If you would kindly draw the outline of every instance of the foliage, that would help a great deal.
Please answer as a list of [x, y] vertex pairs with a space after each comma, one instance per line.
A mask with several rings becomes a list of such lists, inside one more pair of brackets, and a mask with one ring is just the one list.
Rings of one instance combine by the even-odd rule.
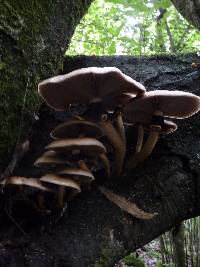
[[169, 0], [147, 0], [143, 1], [137, 0], [95, 0], [89, 10], [77, 28], [71, 42], [67, 55], [81, 54], [92, 55], [111, 55], [118, 54], [139, 55], [143, 54], [148, 55], [161, 53], [192, 52], [200, 50], [200, 36], [199, 32], [186, 22], [176, 10]]
[[132, 254], [129, 255], [123, 258], [123, 262], [127, 265], [129, 266], [140, 267], [145, 267], [144, 263], [143, 262], [140, 258], [137, 258]]

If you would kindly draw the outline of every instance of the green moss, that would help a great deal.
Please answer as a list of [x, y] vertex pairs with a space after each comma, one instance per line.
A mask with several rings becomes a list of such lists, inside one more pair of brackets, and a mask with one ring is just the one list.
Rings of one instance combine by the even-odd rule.
[[18, 140], [25, 136], [29, 131], [32, 121], [33, 115], [38, 109], [40, 101], [37, 91], [37, 85], [42, 80], [53, 76], [57, 74], [62, 65], [64, 52], [69, 42], [75, 27], [90, 4], [91, 0], [83, 1], [79, 0], [75, 1], [68, 1], [64, 0], [56, 2], [52, 0], [48, 1], [31, 0], [23, 1], [19, 1], [15, 0], [11, 1], [5, 0], [0, 7], [0, 22], [1, 26], [0, 37], [0, 49], [1, 53], [0, 72], [0, 125], [0, 168], [4, 167], [8, 160], [9, 155]]
[[95, 267], [107, 267], [108, 265], [107, 264], [105, 265], [104, 263], [100, 262], [101, 263], [97, 263], [96, 262]]
[[144, 263], [140, 258], [136, 258], [133, 254], [131, 254], [129, 255], [125, 257], [124, 257], [123, 261], [126, 265], [130, 266], [139, 267], [145, 267]]

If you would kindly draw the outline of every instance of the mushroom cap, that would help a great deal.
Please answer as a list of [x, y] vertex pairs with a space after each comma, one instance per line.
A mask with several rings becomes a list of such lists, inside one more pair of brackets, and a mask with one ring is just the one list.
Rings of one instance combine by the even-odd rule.
[[67, 163], [66, 159], [62, 159], [60, 155], [54, 151], [48, 151], [46, 152], [34, 162], [34, 166], [41, 167], [55, 166], [60, 165], [66, 165]]
[[18, 176], [13, 176], [9, 178], [4, 180], [0, 183], [2, 185], [23, 185], [39, 189], [43, 191], [51, 191], [51, 190], [42, 185], [40, 181], [38, 180], [40, 179], [33, 178], [29, 178]]
[[[164, 120], [164, 122], [160, 130], [158, 130], [160, 133], [165, 134], [169, 134], [177, 130], [177, 126], [174, 122], [166, 120]], [[150, 128], [150, 125], [149, 125], [144, 128], [148, 131], [152, 130]]]
[[79, 138], [61, 139], [57, 140], [49, 144], [46, 148], [47, 149], [49, 149], [60, 152], [69, 152], [69, 151], [73, 153], [73, 150], [78, 153], [81, 153], [85, 155], [98, 155], [106, 152], [106, 149], [104, 145], [99, 141], [93, 138], [83, 137], [85, 138]]
[[40, 179], [40, 181], [52, 184], [57, 184], [55, 185], [67, 187], [74, 190], [78, 192], [81, 192], [81, 189], [79, 184], [75, 181], [71, 179], [66, 177], [64, 178], [59, 176], [55, 174], [47, 174], [43, 176]]
[[54, 139], [67, 138], [71, 138], [78, 137], [79, 135], [96, 138], [99, 138], [104, 135], [103, 130], [96, 124], [88, 121], [80, 120], [71, 120], [61, 124], [54, 129], [51, 133], [51, 135]]
[[89, 104], [92, 99], [99, 99], [103, 100], [109, 97], [118, 95], [122, 93], [129, 93], [137, 95], [145, 92], [144, 86], [134, 80], [130, 77], [124, 74], [118, 69], [114, 67], [106, 67], [102, 68], [94, 67], [89, 67], [76, 70], [64, 75], [57, 76], [43, 81], [39, 83], [38, 90], [39, 93], [43, 98], [49, 106], [56, 110], [66, 110], [70, 104], [76, 103]]
[[144, 124], [150, 124], [151, 122], [152, 114], [157, 110], [163, 111], [163, 116], [172, 118], [181, 119], [189, 117], [199, 111], [200, 107], [200, 97], [190, 93], [186, 92], [178, 91], [158, 90], [156, 91], [146, 92], [144, 95], [127, 104], [124, 108], [124, 118], [133, 123], [137, 123], [138, 122]]
[[83, 179], [84, 180], [89, 181], [87, 180], [91, 181], [94, 180], [94, 177], [92, 173], [88, 171], [76, 168], [67, 168], [60, 170], [58, 173], [59, 175], [63, 177], [63, 176], [67, 176], [73, 179], [73, 177], [74, 177], [79, 180]]

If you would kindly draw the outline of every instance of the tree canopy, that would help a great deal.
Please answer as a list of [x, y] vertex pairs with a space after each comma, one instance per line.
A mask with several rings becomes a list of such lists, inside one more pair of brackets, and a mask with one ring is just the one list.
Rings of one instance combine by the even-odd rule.
[[79, 54], [94, 55], [113, 55], [117, 54], [128, 55], [148, 55], [164, 53], [189, 52], [195, 52], [200, 50], [200, 36], [199, 31], [190, 24], [181, 16], [173, 5], [169, 0], [147, 0], [143, 1], [137, 0], [95, 0], [92, 4], [88, 12], [77, 27], [69, 48], [66, 54], [69, 55]]

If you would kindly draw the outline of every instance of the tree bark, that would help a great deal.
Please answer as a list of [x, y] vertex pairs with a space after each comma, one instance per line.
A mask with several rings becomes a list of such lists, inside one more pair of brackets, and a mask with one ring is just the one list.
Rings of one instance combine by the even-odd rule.
[[180, 14], [190, 23], [195, 27], [198, 29], [200, 29], [200, 0], [171, 0], [174, 5]]
[[186, 262], [185, 259], [186, 259], [185, 254], [185, 248], [184, 244], [185, 236], [184, 231], [185, 233], [185, 227], [184, 223], [181, 223], [175, 227], [172, 232], [173, 241], [174, 251], [175, 262], [177, 267], [184, 267], [186, 266]]
[[0, 49], [1, 53], [0, 58], [0, 126], [0, 168], [5, 165], [12, 150], [15, 144], [20, 142], [21, 137], [27, 135], [27, 130], [32, 123], [34, 112], [37, 111], [40, 103], [37, 92], [37, 86], [38, 82], [55, 74], [62, 70], [63, 58], [65, 52], [76, 26], [93, 0], [52, 0], [48, 1], [32, 0], [2, 0], [0, 7]]
[[[11, 261], [10, 254], [14, 260], [15, 266], [42, 267], [52, 266], [57, 267], [65, 266], [76, 267], [94, 266], [98, 261], [106, 266], [111, 266], [126, 254], [138, 248], [157, 237], [185, 219], [200, 215], [200, 192], [199, 169], [200, 164], [199, 153], [200, 149], [199, 114], [191, 118], [177, 121], [179, 128], [175, 133], [161, 137], [152, 155], [135, 169], [128, 172], [124, 169], [122, 178], [105, 181], [101, 172], [95, 173], [96, 181], [93, 185], [91, 191], [83, 193], [70, 202], [66, 211], [61, 219], [55, 222], [60, 217], [56, 214], [43, 217], [31, 209], [26, 207], [21, 194], [10, 196], [5, 191], [0, 202], [2, 206], [0, 234], [2, 241], [0, 251], [0, 262]], [[194, 62], [199, 64], [200, 58], [195, 55], [173, 57], [169, 56], [163, 57], [159, 56], [150, 58], [138, 58], [118, 56], [114, 57], [84, 57], [66, 58], [63, 72], [66, 73], [78, 68], [93, 66], [116, 66], [128, 75], [144, 84], [148, 90], [164, 89], [189, 91], [199, 95], [200, 79], [200, 67], [194, 67]], [[33, 125], [29, 139], [30, 143], [30, 150], [15, 171], [15, 174], [30, 177], [39, 177], [42, 173], [41, 169], [33, 167], [33, 162], [44, 152], [44, 147], [50, 140], [49, 133], [57, 124], [70, 117], [69, 113], [55, 112], [43, 105], [38, 113], [39, 118]], [[127, 214], [106, 199], [100, 192], [98, 188], [98, 184], [102, 184], [114, 192], [120, 194], [136, 204], [145, 211], [159, 213], [155, 218], [147, 221], [137, 219]], [[126, 129], [127, 139], [127, 159], [133, 152], [133, 148], [136, 142], [136, 129], [129, 127]], [[14, 203], [13, 208], [8, 212], [10, 202]], [[30, 199], [28, 192], [24, 191], [23, 195]], [[22, 231], [26, 231], [26, 236]]]

